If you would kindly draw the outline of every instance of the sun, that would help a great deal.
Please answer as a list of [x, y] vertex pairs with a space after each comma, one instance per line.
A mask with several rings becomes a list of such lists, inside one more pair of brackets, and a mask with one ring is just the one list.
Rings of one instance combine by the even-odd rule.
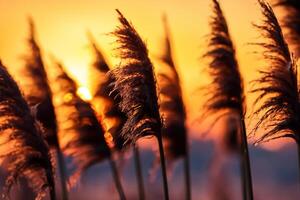
[[92, 96], [88, 88], [84, 86], [82, 86], [77, 89], [77, 93], [83, 100], [90, 101], [92, 98]]

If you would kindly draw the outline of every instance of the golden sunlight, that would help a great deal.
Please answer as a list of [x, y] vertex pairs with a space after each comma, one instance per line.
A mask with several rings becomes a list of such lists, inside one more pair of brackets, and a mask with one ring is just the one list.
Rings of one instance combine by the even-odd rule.
[[[36, 199], [63, 200], [132, 199], [241, 200], [265, 199], [276, 200], [299, 200], [300, 150], [300, 81], [298, 76], [296, 58], [300, 57], [300, 0], [174, 0], [154, 1], [128, 0], [124, 1], [84, 0], [0, 0], [0, 33], [0, 188], [1, 194], [11, 189], [4, 185], [5, 181], [11, 186], [18, 182], [19, 177], [27, 179], [28, 185], [22, 180], [12, 191], [12, 199]], [[108, 169], [113, 174], [107, 175]]]
[[84, 86], [82, 86], [78, 88], [77, 93], [83, 100], [90, 101], [92, 98], [92, 96], [88, 88]]

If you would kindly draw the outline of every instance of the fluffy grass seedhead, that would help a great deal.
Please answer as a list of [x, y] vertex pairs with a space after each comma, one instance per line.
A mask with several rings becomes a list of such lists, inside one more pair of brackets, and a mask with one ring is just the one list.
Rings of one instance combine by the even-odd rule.
[[[214, 121], [211, 126], [212, 126], [221, 119], [227, 119], [228, 117], [235, 116], [240, 120], [244, 118], [246, 110], [245, 105], [244, 87], [242, 78], [239, 70], [239, 66], [236, 58], [234, 45], [230, 35], [228, 26], [219, 3], [217, 0], [212, 0], [212, 9], [213, 13], [210, 22], [211, 31], [209, 36], [208, 45], [208, 50], [203, 56], [209, 60], [208, 69], [209, 74], [212, 79], [211, 84], [205, 88], [206, 94], [206, 101], [204, 105], [204, 111], [202, 117], [204, 121], [207, 117], [212, 116]], [[223, 138], [219, 138], [219, 140], [225, 149], [230, 149], [237, 150], [235, 141], [239, 141], [240, 133], [236, 131], [239, 130], [240, 123], [230, 124], [237, 127], [232, 127], [225, 132]]]
[[284, 14], [282, 18], [283, 26], [287, 31], [287, 37], [286, 37], [289, 43], [293, 47], [295, 47], [295, 53], [298, 58], [300, 55], [300, 1], [298, 0], [274, 0], [274, 6], [280, 7], [284, 9]]
[[8, 171], [8, 177], [6, 178], [5, 191], [5, 198], [8, 198], [8, 194], [13, 184], [15, 184], [19, 178], [23, 177], [26, 178], [30, 186], [37, 194], [36, 199], [38, 200], [43, 198], [46, 194], [47, 190], [54, 190], [53, 170], [51, 163], [51, 159], [48, 146], [42, 136], [42, 128], [35, 120], [31, 114], [29, 107], [23, 98], [17, 85], [9, 74], [4, 66], [0, 63], [0, 139], [1, 143], [0, 148], [0, 164]]
[[235, 110], [243, 117], [245, 113], [244, 98], [244, 90], [243, 81], [241, 75], [239, 71], [239, 67], [235, 55], [235, 48], [231, 39], [228, 28], [227, 23], [220, 6], [219, 2], [216, 0], [212, 0], [213, 4], [213, 15], [210, 21], [211, 32], [209, 36], [208, 51], [203, 55], [210, 60], [208, 69], [209, 73], [213, 80], [211, 84], [207, 89], [208, 98], [204, 107], [205, 115], [219, 113], [226, 110]]
[[22, 80], [20, 80], [21, 86], [23, 90], [25, 99], [29, 104], [31, 106], [36, 106], [37, 110], [36, 115], [37, 120], [40, 121], [45, 129], [45, 137], [49, 145], [57, 147], [58, 145], [56, 131], [57, 133], [56, 120], [54, 110], [52, 102], [52, 94], [50, 88], [48, 84], [48, 80], [44, 65], [42, 58], [41, 51], [36, 41], [35, 31], [35, 27], [33, 22], [31, 18], [29, 18], [29, 24], [30, 32], [28, 40], [29, 53], [25, 58], [25, 65], [22, 71]]
[[260, 86], [251, 92], [259, 93], [255, 103], [261, 103], [254, 113], [254, 116], [261, 116], [254, 130], [255, 131], [262, 126], [266, 131], [257, 142], [266, 141], [277, 138], [284, 137], [292, 137], [299, 143], [299, 127], [300, 119], [299, 115], [300, 111], [299, 100], [299, 92], [297, 80], [297, 67], [295, 62], [284, 39], [281, 28], [273, 11], [270, 5], [262, 0], [258, 0], [263, 16], [263, 22], [259, 25], [254, 25], [261, 31], [261, 35], [265, 38], [265, 42], [259, 43], [255, 43], [264, 49], [263, 55], [268, 64], [267, 65], [265, 70], [259, 71], [261, 77], [253, 82]]
[[163, 55], [159, 58], [170, 67], [175, 68], [175, 64], [173, 59], [172, 56], [172, 50], [170, 38], [170, 32], [167, 19], [167, 17], [164, 13], [163, 18], [163, 22], [165, 34], [164, 45], [164, 50]]
[[111, 83], [114, 81], [112, 77], [106, 75], [109, 70], [109, 66], [105, 60], [103, 55], [95, 42], [93, 38], [91, 38], [91, 43], [94, 51], [95, 61], [90, 70], [90, 80], [92, 80], [90, 86], [92, 89], [93, 98], [91, 102], [98, 116], [98, 120], [102, 123], [105, 130], [106, 139], [108, 143], [113, 149], [118, 150], [122, 150], [124, 141], [122, 137], [119, 136], [123, 126], [126, 120], [126, 115], [120, 111], [118, 106], [119, 98], [114, 98], [110, 96], [112, 89]]
[[121, 24], [112, 34], [117, 37], [118, 48], [122, 61], [119, 67], [110, 72], [113, 81], [112, 83], [113, 89], [112, 93], [116, 98], [120, 98], [119, 107], [122, 113], [125, 113], [127, 118], [120, 135], [125, 140], [124, 144], [135, 143], [140, 138], [146, 136], [155, 135], [157, 136], [161, 134], [161, 129], [162, 125], [159, 110], [155, 77], [152, 64], [148, 56], [148, 51], [146, 46], [132, 25], [127, 20], [118, 9], [117, 11], [119, 15], [119, 20]]
[[81, 99], [76, 93], [77, 89], [77, 85], [65, 71], [60, 63], [56, 63], [51, 67], [55, 71], [53, 76], [51, 79], [51, 84], [53, 92], [55, 109], [59, 127], [58, 136], [60, 146], [64, 154], [73, 158], [77, 166], [76, 172], [74, 174], [70, 179], [71, 186], [75, 184], [82, 173], [89, 167], [98, 162], [110, 157], [110, 152], [108, 147], [104, 138], [104, 131], [98, 121], [95, 113], [90, 104]]
[[160, 59], [166, 64], [164, 65], [167, 69], [165, 73], [160, 73], [158, 76], [159, 90], [161, 97], [160, 107], [160, 111], [164, 119], [164, 126], [162, 130], [162, 133], [167, 159], [172, 160], [179, 158], [186, 155], [187, 141], [187, 131], [185, 126], [186, 116], [185, 108], [184, 106], [180, 81], [174, 62], [174, 60], [172, 56], [172, 52], [169, 29], [168, 26], [166, 16], [164, 16], [165, 35], [164, 51], [163, 55]]
[[109, 67], [108, 63], [107, 63], [105, 58], [99, 46], [97, 45], [95, 40], [91, 33], [88, 33], [88, 37], [92, 48], [94, 53], [95, 58], [95, 62], [93, 63], [93, 67], [100, 71], [104, 73], [108, 72], [110, 68]]

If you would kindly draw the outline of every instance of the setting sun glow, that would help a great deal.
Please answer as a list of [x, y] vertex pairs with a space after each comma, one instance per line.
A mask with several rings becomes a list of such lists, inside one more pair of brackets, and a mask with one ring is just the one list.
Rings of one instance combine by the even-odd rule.
[[[24, 63], [20, 58], [26, 47], [25, 41], [28, 31], [26, 16], [31, 15], [36, 25], [37, 37], [46, 61], [49, 54], [57, 55], [62, 61], [71, 75], [75, 78], [79, 85], [88, 85], [88, 66], [92, 64], [93, 58], [86, 34], [88, 31], [92, 33], [113, 67], [118, 65], [119, 61], [116, 55], [114, 39], [109, 33], [113, 31], [117, 23], [115, 8], [119, 8], [128, 18], [132, 22], [139, 33], [146, 42], [149, 49], [149, 53], [156, 69], [159, 70], [158, 58], [162, 50], [163, 32], [162, 17], [163, 13], [167, 14], [170, 29], [174, 56], [182, 83], [185, 103], [188, 114], [187, 124], [193, 138], [201, 138], [201, 132], [207, 128], [202, 124], [193, 123], [199, 115], [203, 102], [202, 93], [198, 90], [205, 84], [209, 83], [209, 79], [203, 71], [204, 67], [207, 63], [201, 57], [205, 50], [207, 40], [206, 36], [209, 32], [210, 1], [192, 0], [185, 3], [179, 0], [153, 1], [140, 1], [136, 0], [122, 1], [82, 0], [72, 1], [68, 0], [60, 1], [56, 0], [50, 1], [31, 0], [27, 1], [17, 0], [10, 1], [0, 0], [3, 10], [0, 14], [2, 20], [0, 28], [1, 34], [0, 41], [1, 45], [0, 50], [1, 60], [8, 65], [11, 72], [17, 69]], [[252, 54], [255, 50], [253, 45], [246, 45], [252, 42], [256, 42], [258, 35], [251, 23], [258, 23], [261, 16], [258, 5], [256, 0], [242, 1], [226, 0], [222, 5], [237, 52], [237, 56], [245, 84], [245, 92], [251, 90], [249, 82], [257, 76], [257, 69], [262, 63], [257, 54]], [[80, 87], [77, 92], [84, 100], [91, 100], [91, 95], [87, 87]], [[249, 115], [255, 97], [251, 94], [247, 94], [247, 104]], [[246, 119], [250, 129], [254, 126], [252, 121]], [[272, 146], [276, 145], [275, 141]]]
[[0, 191], [2, 198], [20, 199], [82, 200], [114, 199], [217, 200], [223, 199], [238, 200], [295, 200], [300, 198], [300, 81], [298, 72], [300, 60], [300, 0], [125, 0], [0, 0], [0, 112]]
[[78, 88], [77, 93], [83, 100], [90, 101], [92, 98], [92, 96], [88, 88], [84, 86], [82, 86]]

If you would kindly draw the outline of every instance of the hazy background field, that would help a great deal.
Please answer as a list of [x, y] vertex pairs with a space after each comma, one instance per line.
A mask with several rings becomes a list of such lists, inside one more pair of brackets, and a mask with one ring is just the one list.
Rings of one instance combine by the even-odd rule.
[[[296, 158], [296, 149], [291, 147], [285, 147], [279, 152], [274, 152], [259, 148], [250, 147], [250, 154], [251, 158], [255, 200], [297, 200], [300, 193], [298, 189], [297, 162], [292, 158]], [[192, 141], [191, 150], [192, 161], [191, 165], [192, 181], [192, 191], [193, 199], [198, 200], [211, 200], [211, 187], [212, 181], [209, 176], [209, 167], [211, 162], [213, 151], [213, 144], [209, 142]], [[72, 191], [71, 196], [75, 199], [85, 199], [89, 200], [106, 199], [118, 199], [117, 193], [115, 192], [108, 163], [104, 163], [94, 167], [87, 173], [82, 185]], [[171, 199], [178, 200], [184, 199], [184, 192], [182, 166], [179, 160], [172, 175], [169, 179], [170, 193]], [[123, 170], [124, 174], [123, 178], [123, 182], [126, 194], [131, 199], [138, 199], [135, 179], [133, 162], [130, 158], [126, 163]], [[239, 171], [238, 162], [233, 158], [228, 166], [227, 170], [229, 174], [228, 184], [223, 186], [229, 188], [233, 194], [232, 200], [237, 200], [241, 199], [239, 180]], [[148, 199], [163, 199], [162, 185], [159, 173], [157, 179], [153, 182], [146, 181], [145, 186]], [[147, 180], [152, 164], [154, 157], [152, 152], [148, 150], [144, 150], [142, 154], [142, 158], [144, 170], [144, 180]]]

